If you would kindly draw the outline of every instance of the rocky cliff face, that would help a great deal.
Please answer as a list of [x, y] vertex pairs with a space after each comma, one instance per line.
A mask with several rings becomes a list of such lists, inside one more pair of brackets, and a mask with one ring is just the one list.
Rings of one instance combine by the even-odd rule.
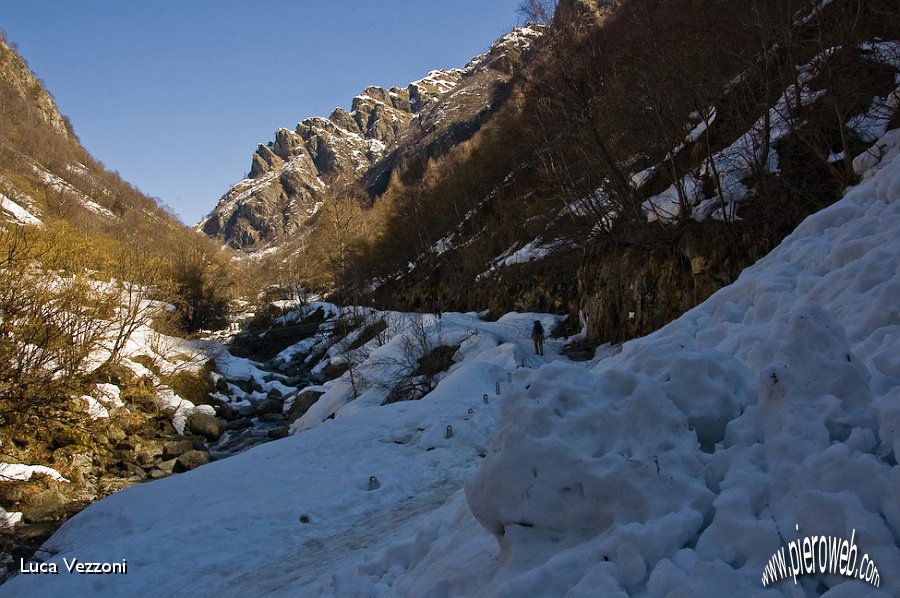
[[477, 130], [486, 112], [490, 110], [496, 88], [512, 76], [533, 42], [541, 33], [540, 28], [522, 28], [514, 31], [496, 42], [487, 53], [471, 60], [463, 69], [432, 71], [422, 79], [402, 88], [369, 87], [352, 100], [350, 111], [338, 107], [328, 118], [314, 117], [302, 121], [293, 130], [282, 128], [276, 132], [274, 141], [259, 146], [252, 158], [249, 174], [222, 197], [214, 211], [197, 225], [198, 229], [239, 249], [257, 250], [303, 230], [314, 218], [324, 199], [336, 183], [361, 183], [373, 197], [383, 190], [391, 173], [407, 164], [414, 155], [429, 156], [442, 153]]
[[[30, 70], [24, 60], [0, 36], [0, 72], [4, 81], [4, 92], [15, 94], [33, 110], [45, 124], [49, 126], [54, 133], [68, 138], [70, 134], [64, 118], [59, 112], [52, 98], [41, 83]], [[3, 111], [9, 108], [5, 105]]]

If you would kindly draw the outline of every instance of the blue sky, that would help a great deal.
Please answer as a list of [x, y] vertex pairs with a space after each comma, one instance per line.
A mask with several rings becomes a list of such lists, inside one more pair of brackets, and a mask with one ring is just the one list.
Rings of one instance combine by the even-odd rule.
[[369, 85], [404, 85], [425, 75], [430, 69], [460, 67], [517, 24], [519, 0], [145, 0], [0, 0], [0, 26], [56, 100], [61, 112], [70, 118], [80, 139], [92, 155], [146, 193], [167, 203], [187, 224], [193, 224], [212, 209], [220, 196], [247, 173], [256, 144], [272, 140], [277, 127], [292, 127], [307, 116], [327, 115], [337, 106], [348, 108], [352, 98]]

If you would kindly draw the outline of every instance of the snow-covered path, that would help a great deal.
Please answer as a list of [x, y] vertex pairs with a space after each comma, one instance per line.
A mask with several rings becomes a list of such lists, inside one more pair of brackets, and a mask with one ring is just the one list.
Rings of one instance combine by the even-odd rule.
[[[327, 419], [302, 432], [181, 475], [124, 490], [91, 506], [63, 527], [48, 543], [61, 572], [57, 575], [20, 575], [2, 588], [30, 596], [97, 595], [173, 596], [182, 594], [188, 583], [194, 596], [253, 595], [296, 595], [296, 589], [323, 582], [323, 571], [332, 571], [401, 541], [410, 523], [441, 507], [474, 474], [483, 459], [499, 413], [498, 382], [503, 393], [525, 377], [525, 370], [557, 359], [561, 341], [548, 339], [544, 358], [533, 354], [529, 337], [532, 321], [541, 317], [548, 330], [556, 318], [514, 313], [496, 322], [481, 322], [476, 315], [447, 313], [440, 322], [424, 315], [428, 334], [440, 339], [463, 339], [459, 360], [423, 400], [382, 406], [371, 400], [366, 408], [350, 403], [333, 420]], [[87, 562], [128, 562], [128, 575], [98, 576], [68, 574], [62, 557]], [[371, 475], [376, 477], [378, 488], [370, 490]]]

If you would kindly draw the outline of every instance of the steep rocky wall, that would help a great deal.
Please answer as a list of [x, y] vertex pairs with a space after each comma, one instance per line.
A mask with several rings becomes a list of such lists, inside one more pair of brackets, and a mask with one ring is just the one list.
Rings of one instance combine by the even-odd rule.
[[535, 26], [515, 30], [494, 43], [487, 53], [474, 58], [463, 69], [435, 70], [405, 87], [382, 88], [371, 85], [353, 99], [350, 112], [338, 107], [328, 118], [318, 117], [304, 119], [294, 130], [279, 128], [274, 141], [259, 146], [253, 156], [248, 177], [240, 181], [220, 199], [216, 208], [197, 225], [198, 230], [220, 239], [234, 248], [255, 251], [268, 244], [275, 245], [298, 234], [305, 225], [315, 226], [312, 217], [318, 208], [329, 196], [335, 181], [357, 183], [373, 197], [384, 192], [392, 174], [412, 176], [431, 159], [442, 155], [475, 133], [502, 102], [497, 93], [520, 69], [534, 43], [542, 34], [543, 28]]
[[491, 275], [463, 284], [450, 272], [451, 262], [421, 263], [413, 274], [383, 285], [374, 295], [377, 306], [405, 311], [428, 311], [435, 299], [439, 299], [446, 311], [487, 311], [493, 318], [512, 311], [523, 312], [545, 312], [576, 315], [579, 303], [577, 281], [573, 265], [580, 261], [581, 250], [559, 253], [542, 260], [503, 268]]
[[653, 332], [700, 303], [722, 287], [734, 281], [743, 270], [768, 253], [798, 222], [786, 217], [781, 221], [749, 221], [727, 224], [711, 221], [689, 224], [678, 230], [658, 230], [659, 238], [629, 244], [608, 242], [599, 244], [591, 250], [578, 270], [578, 293], [581, 311], [587, 320], [589, 337], [597, 342], [621, 342]]
[[377, 306], [401, 310], [428, 311], [435, 298], [440, 299], [445, 310], [463, 311], [488, 310], [493, 317], [511, 311], [538, 311], [569, 315], [575, 324], [582, 314], [587, 320], [589, 338], [596, 343], [617, 343], [651, 333], [700, 303], [720, 288], [734, 281], [742, 271], [772, 250], [800, 221], [805, 213], [781, 214], [776, 219], [762, 204], [747, 212], [744, 220], [729, 224], [714, 221], [692, 222], [681, 227], [644, 228], [627, 236], [628, 242], [607, 240], [569, 251], [554, 253], [543, 260], [501, 268], [492, 275], [462, 284], [449, 269], [453, 260], [422, 261], [411, 274], [382, 286], [374, 295]]

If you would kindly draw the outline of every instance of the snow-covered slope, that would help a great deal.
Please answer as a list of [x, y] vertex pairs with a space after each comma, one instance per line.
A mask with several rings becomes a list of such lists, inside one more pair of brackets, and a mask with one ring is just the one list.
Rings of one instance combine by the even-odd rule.
[[[527, 337], [531, 316], [510, 316], [490, 325], [466, 315], [449, 314], [430, 334], [467, 333], [456, 365], [422, 401], [408, 403], [345, 405], [346, 412], [295, 435], [186, 474], [124, 491], [95, 504], [69, 522], [48, 543], [60, 574], [20, 575], [2, 588], [11, 595], [380, 596], [545, 596], [900, 595], [900, 474], [895, 462], [900, 446], [900, 138], [895, 130], [879, 143], [879, 153], [859, 162], [869, 176], [839, 202], [806, 220], [779, 248], [706, 302], [658, 332], [626, 344], [621, 352], [589, 367], [531, 355]], [[762, 586], [767, 561], [795, 540], [823, 536], [854, 541], [855, 566], [877, 565], [880, 588], [842, 575], [800, 575]], [[128, 574], [96, 576], [67, 573], [63, 559], [127, 564]], [[493, 393], [498, 379], [503, 393], [499, 409]]]

